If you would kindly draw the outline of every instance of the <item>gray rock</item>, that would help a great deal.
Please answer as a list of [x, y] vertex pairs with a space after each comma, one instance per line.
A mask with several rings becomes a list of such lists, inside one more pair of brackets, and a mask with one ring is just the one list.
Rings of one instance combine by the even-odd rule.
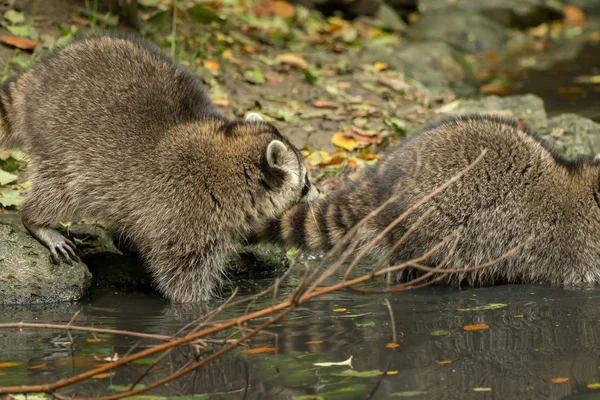
[[529, 26], [536, 26], [551, 19], [561, 18], [562, 14], [561, 8], [562, 4], [559, 0], [458, 0], [451, 1], [444, 0], [418, 0], [418, 7], [419, 11], [425, 14], [431, 12], [447, 12], [451, 10], [469, 11], [484, 15], [503, 25], [507, 25], [520, 27]]
[[47, 303], [78, 300], [85, 294], [91, 283], [91, 275], [87, 267], [81, 263], [55, 265], [51, 263], [49, 251], [28, 233], [22, 224], [19, 215], [4, 213], [0, 215], [0, 304], [24, 304]]
[[365, 46], [361, 54], [361, 63], [385, 62], [389, 67], [402, 71], [407, 78], [417, 81], [423, 87], [429, 97], [436, 99], [451, 99], [457, 96], [467, 96], [475, 93], [475, 89], [470, 72], [464, 68], [460, 61], [463, 55], [451, 48], [448, 44], [441, 42], [425, 42], [421, 43], [408, 45], [400, 49], [395, 46], [384, 45], [370, 46]]
[[516, 118], [521, 118], [536, 130], [541, 130], [546, 129], [548, 122], [543, 100], [539, 97], [532, 94], [518, 95], [502, 97], [493, 95], [469, 100], [462, 101], [457, 107], [450, 111], [451, 114], [476, 113], [474, 112], [487, 113], [492, 113], [504, 116]]
[[421, 16], [411, 27], [411, 34], [421, 39], [430, 40], [438, 40], [443, 41], [465, 52], [471, 53], [492, 51], [502, 47], [508, 38], [508, 35], [503, 25], [485, 16], [473, 12], [458, 10], [444, 10], [428, 12]]
[[575, 157], [583, 155], [588, 156], [594, 156], [600, 153], [600, 125], [589, 119], [575, 114], [562, 114], [548, 120], [548, 125], [546, 129], [540, 133], [553, 142], [558, 150], [568, 157]]

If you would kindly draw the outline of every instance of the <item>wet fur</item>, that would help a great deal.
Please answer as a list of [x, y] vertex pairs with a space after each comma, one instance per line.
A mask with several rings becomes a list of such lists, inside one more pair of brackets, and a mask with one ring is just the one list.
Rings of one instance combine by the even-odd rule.
[[[80, 38], [51, 53], [26, 72], [5, 82], [1, 87], [2, 144], [6, 147], [20, 147], [28, 150], [32, 159], [31, 188], [22, 207], [22, 219], [26, 226], [49, 227], [86, 217], [103, 220], [115, 234], [127, 240], [146, 260], [159, 290], [175, 302], [191, 302], [210, 299], [223, 276], [224, 259], [234, 247], [263, 218], [276, 218], [299, 200], [307, 182], [302, 155], [272, 125], [256, 120], [247, 122], [229, 121], [217, 111], [199, 81], [156, 47], [135, 37], [100, 35]], [[267, 159], [267, 147], [275, 140], [280, 141], [286, 149], [281, 166], [271, 167]]]
[[[354, 224], [395, 194], [400, 197], [364, 226], [359, 233], [363, 246], [408, 208], [470, 164], [487, 148], [487, 154], [472, 171], [428, 202], [390, 232], [373, 252], [388, 264], [400, 263], [422, 255], [446, 236], [459, 230], [460, 236], [454, 252], [447, 265], [451, 268], [467, 268], [497, 258], [533, 235], [533, 240], [514, 255], [490, 267], [473, 272], [448, 274], [444, 281], [451, 284], [490, 285], [504, 283], [545, 283], [560, 286], [578, 286], [600, 283], [600, 195], [599, 191], [600, 163], [591, 157], [569, 160], [557, 154], [527, 126], [520, 126], [517, 121], [486, 115], [465, 115], [445, 118], [423, 127], [341, 189], [314, 205], [315, 219], [307, 206], [300, 205], [288, 211], [283, 218], [269, 222], [262, 230], [262, 240], [316, 251], [329, 250]], [[422, 221], [397, 250], [390, 251], [405, 232], [422, 216]], [[434, 266], [448, 253], [449, 244], [427, 260], [427, 265]]]

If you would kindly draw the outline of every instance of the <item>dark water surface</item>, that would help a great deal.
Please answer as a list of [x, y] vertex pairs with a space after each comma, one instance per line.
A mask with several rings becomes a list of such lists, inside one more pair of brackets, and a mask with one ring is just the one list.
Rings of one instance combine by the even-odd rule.
[[[389, 315], [382, 296], [339, 293], [315, 300], [300, 308], [251, 342], [252, 347], [276, 347], [278, 353], [244, 354], [237, 350], [165, 387], [146, 393], [145, 399], [161, 399], [192, 394], [212, 394], [185, 398], [224, 398], [241, 399], [298, 398], [349, 399], [366, 397], [392, 358], [387, 374], [381, 382], [373, 398], [458, 399], [559, 399], [574, 395], [578, 398], [600, 398], [600, 366], [600, 291], [570, 291], [541, 286], [511, 285], [462, 291], [445, 288], [427, 288], [387, 296], [393, 308], [399, 346], [394, 351], [385, 345], [393, 341]], [[138, 340], [130, 337], [73, 332], [74, 352], [66, 344], [70, 339], [63, 331], [26, 329], [0, 329], [0, 385], [39, 384], [70, 376], [101, 364], [113, 349], [121, 356]], [[201, 306], [175, 306], [152, 295], [107, 292], [97, 293], [84, 303], [1, 308], [0, 322], [31, 322], [68, 323], [76, 311], [81, 311], [74, 324], [160, 334], [174, 334], [181, 327], [206, 311]], [[136, 364], [61, 391], [65, 395], [89, 396], [116, 393], [135, 379], [148, 365]], [[189, 358], [189, 350], [180, 348], [162, 361], [143, 382], [147, 384], [185, 364]], [[345, 361], [352, 355], [352, 366], [318, 367], [314, 363]], [[250, 292], [271, 283], [265, 279], [244, 290]], [[487, 329], [467, 331], [464, 326], [486, 323]], [[240, 307], [226, 313], [232, 315], [245, 311]], [[472, 310], [487, 305], [488, 310]], [[94, 338], [107, 339], [96, 343]], [[11, 367], [2, 363], [17, 363]]]

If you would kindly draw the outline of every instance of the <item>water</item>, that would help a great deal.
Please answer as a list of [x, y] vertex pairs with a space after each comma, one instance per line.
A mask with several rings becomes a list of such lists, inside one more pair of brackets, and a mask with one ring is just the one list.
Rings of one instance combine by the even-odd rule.
[[[509, 285], [490, 288], [463, 290], [438, 287], [387, 295], [392, 306], [399, 347], [392, 349], [385, 346], [393, 341], [389, 313], [381, 295], [337, 293], [309, 302], [251, 341], [251, 348], [277, 348], [276, 353], [243, 354], [240, 347], [204, 367], [164, 387], [145, 393], [155, 399], [194, 394], [211, 394], [210, 398], [300, 398], [349, 399], [366, 397], [379, 380], [382, 371], [387, 371], [372, 398], [458, 399], [554, 399], [599, 392], [587, 386], [600, 383], [600, 291], [570, 291], [541, 286]], [[0, 386], [45, 383], [77, 374], [100, 364], [114, 352], [122, 357], [132, 345], [138, 343], [139, 349], [152, 342], [125, 336], [72, 332], [73, 352], [67, 342], [71, 340], [63, 330], [21, 329], [0, 329]], [[83, 303], [3, 308], [0, 322], [30, 322], [67, 324], [78, 310], [76, 325], [171, 335], [207, 310], [197, 305], [175, 306], [151, 294], [99, 292]], [[115, 393], [129, 385], [149, 366], [137, 363], [58, 392], [64, 395], [93, 396]], [[190, 348], [180, 348], [164, 359], [142, 382], [147, 384], [184, 365], [190, 358]], [[352, 366], [319, 367], [312, 364], [345, 361], [352, 355]], [[487, 329], [467, 331], [463, 327], [486, 323]], [[245, 305], [227, 311], [228, 316], [244, 313]], [[272, 280], [265, 279], [254, 283], [265, 288]], [[471, 310], [488, 304], [499, 304], [487, 310]], [[243, 288], [242, 292], [257, 292], [256, 287]]]

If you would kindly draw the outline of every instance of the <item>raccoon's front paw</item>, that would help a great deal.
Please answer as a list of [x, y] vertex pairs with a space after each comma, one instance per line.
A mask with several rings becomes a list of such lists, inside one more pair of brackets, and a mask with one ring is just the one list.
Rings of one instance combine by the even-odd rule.
[[74, 262], [81, 262], [80, 258], [77, 256], [76, 251], [77, 250], [75, 244], [70, 240], [61, 236], [60, 239], [55, 240], [50, 243], [48, 247], [50, 251], [51, 255], [51, 259], [52, 263], [57, 265], [61, 263], [61, 260], [70, 265]]

